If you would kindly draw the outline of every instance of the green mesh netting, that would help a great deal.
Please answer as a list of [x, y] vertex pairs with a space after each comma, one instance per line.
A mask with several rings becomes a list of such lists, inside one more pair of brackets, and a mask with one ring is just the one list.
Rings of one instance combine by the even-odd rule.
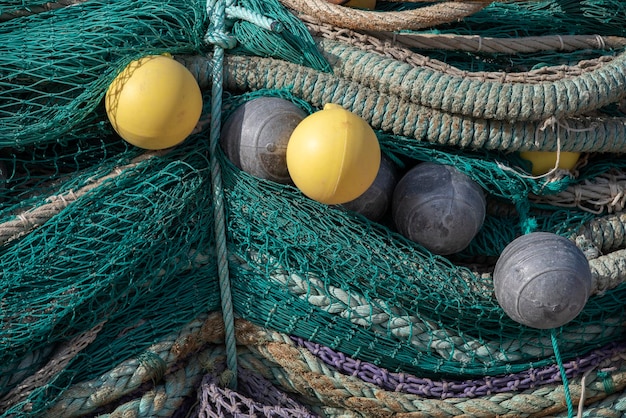
[[[495, 2], [476, 13], [467, 17], [461, 21], [422, 31], [414, 31], [418, 33], [428, 33], [505, 38], [552, 35], [589, 35], [624, 36], [626, 10], [624, 2], [617, 0], [592, 0], [588, 1], [570, 0], [544, 0], [542, 1]], [[611, 54], [611, 51], [590, 48], [565, 52], [554, 51], [530, 52], [518, 54], [491, 54], [436, 50], [427, 52], [431, 57], [443, 60], [460, 68], [470, 71], [492, 71], [497, 70], [513, 72], [525, 71], [549, 65], [573, 65], [582, 60], [594, 58], [598, 56]], [[396, 10], [409, 9], [417, 5], [409, 3], [382, 3], [378, 7], [384, 10]]]
[[[1, 335], [2, 346], [13, 348], [2, 352], [3, 362], [1, 393], [5, 395], [20, 382], [19, 377], [32, 375], [51, 354], [50, 349], [67, 341], [71, 337], [101, 325], [102, 329], [92, 343], [46, 386], [37, 388], [31, 393], [22, 388], [20, 393], [36, 411], [71, 383], [96, 376], [110, 369], [111, 365], [133, 356], [162, 336], [172, 332], [201, 313], [217, 309], [219, 297], [212, 251], [213, 241], [210, 189], [206, 156], [191, 147], [163, 156], [155, 156], [133, 162], [134, 150], [101, 160], [94, 166], [73, 172], [72, 191], [59, 190], [30, 200], [32, 207], [20, 216], [34, 225], [38, 217], [47, 218], [36, 231], [9, 241], [2, 247], [2, 321], [4, 330]], [[46, 205], [53, 198], [72, 202], [54, 214], [46, 213]], [[9, 211], [5, 216], [5, 227], [14, 218]], [[40, 356], [40, 362], [24, 362], [27, 358]], [[114, 173], [108, 179], [102, 171], [107, 168]], [[104, 151], [97, 142], [92, 152]]]
[[[232, 253], [240, 260], [233, 279], [236, 308], [245, 318], [314, 340], [383, 366], [421, 373], [478, 374], [496, 374], [525, 369], [549, 360], [552, 350], [550, 332], [533, 330], [510, 321], [495, 301], [490, 277], [431, 254], [385, 227], [337, 207], [329, 207], [312, 201], [293, 188], [257, 179], [230, 166], [226, 179]], [[620, 336], [624, 320], [622, 299], [624, 288], [620, 287], [590, 301], [582, 314], [564, 328], [561, 339], [562, 350], [573, 357]], [[515, 201], [534, 186], [539, 189], [538, 181], [518, 177], [517, 182], [526, 185], [515, 194], [515, 180], [506, 178], [516, 176], [496, 165], [498, 156], [485, 154], [472, 165], [471, 154], [462, 156], [413, 142], [412, 152], [397, 153], [424, 161], [436, 161], [444, 155], [463, 171], [464, 165], [495, 196]], [[522, 233], [520, 216], [494, 216], [487, 217], [485, 228], [468, 251], [495, 256], [514, 238]], [[586, 221], [593, 219], [590, 213], [535, 210], [538, 229], [570, 236]], [[382, 149], [399, 150], [402, 139], [380, 134]], [[291, 98], [286, 92], [262, 91], [240, 97], [240, 102], [261, 94]], [[499, 194], [493, 183], [510, 185]], [[293, 101], [309, 111], [311, 107], [292, 97]], [[355, 325], [365, 325], [365, 329], [353, 329]], [[253, 295], [264, 294], [261, 302]]]
[[[589, 154], [574, 175], [532, 179], [529, 164], [516, 153], [494, 147], [462, 147], [376, 128], [383, 152], [403, 171], [422, 160], [453, 165], [473, 179], [488, 193], [489, 210], [482, 230], [466, 250], [449, 257], [436, 256], [398, 234], [388, 217], [377, 224], [339, 206], [326, 206], [307, 199], [296, 188], [257, 179], [235, 168], [222, 153], [207, 155], [208, 129], [191, 136], [180, 146], [166, 152], [144, 152], [126, 144], [112, 132], [101, 101], [110, 82], [128, 62], [143, 55], [170, 53], [189, 65], [188, 56], [205, 63], [214, 48], [203, 41], [210, 22], [205, 2], [197, 0], [83, 1], [0, 1], [0, 162], [7, 177], [0, 192], [0, 347], [0, 410], [3, 416], [41, 416], [75, 384], [106, 376], [113, 367], [129, 359], [165, 370], [150, 348], [204, 314], [221, 310], [215, 247], [210, 158], [218, 158], [224, 178], [228, 251], [235, 314], [256, 324], [321, 343], [355, 357], [387, 368], [434, 378], [462, 378], [519, 372], [555, 362], [551, 332], [523, 327], [508, 318], [494, 299], [491, 272], [499, 253], [512, 239], [531, 230], [553, 232], [575, 241], [589, 256], [595, 291], [581, 315], [557, 331], [562, 359], [569, 360], [622, 337], [624, 327], [626, 220], [622, 212], [556, 207], [530, 198], [555, 195], [611, 172], [624, 173], [624, 160], [619, 152]], [[595, 34], [624, 37], [626, 7], [621, 1], [544, 1], [495, 3], [466, 19], [422, 32], [508, 38], [554, 34]], [[227, 54], [242, 60], [269, 56], [268, 67], [286, 62], [333, 77], [333, 65], [296, 15], [289, 12], [277, 1], [241, 0], [238, 5], [280, 22], [280, 28], [264, 29], [242, 19], [228, 19], [228, 28], [239, 44]], [[344, 92], [346, 102], [355, 98], [355, 109], [375, 108], [373, 96], [394, 100], [392, 93], [378, 94], [362, 80], [343, 80], [345, 91], [319, 81], [304, 89], [304, 77], [267, 80], [284, 86], [265, 85], [233, 64], [226, 67], [226, 80], [247, 91], [225, 91], [222, 121], [241, 103], [259, 96], [279, 96], [292, 101], [309, 113], [319, 109], [319, 98]], [[594, 50], [509, 54], [422, 50], [415, 51], [467, 71], [524, 71], [545, 66], [570, 65], [586, 59], [617, 56], [622, 50]], [[617, 102], [592, 110], [620, 122], [625, 115]], [[190, 64], [205, 91], [205, 119], [209, 113], [208, 74]], [[372, 110], [372, 119], [394, 116], [388, 108]], [[381, 11], [416, 6], [380, 3]], [[618, 149], [621, 138], [612, 138]]]

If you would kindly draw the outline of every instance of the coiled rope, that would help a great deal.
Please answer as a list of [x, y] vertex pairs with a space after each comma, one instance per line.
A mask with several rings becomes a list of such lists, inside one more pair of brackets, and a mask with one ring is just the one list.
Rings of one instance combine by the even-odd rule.
[[[492, 80], [504, 83], [538, 83], [548, 81], [554, 81], [579, 75], [596, 69], [614, 59], [614, 55], [602, 55], [596, 58], [583, 60], [570, 65], [560, 65], [546, 66], [521, 72], [489, 71], [474, 71], [462, 70], [440, 60], [415, 52], [411, 47], [417, 47], [428, 41], [422, 41], [422, 36], [406, 37], [395, 33], [388, 35], [384, 32], [367, 32], [349, 30], [318, 22], [314, 17], [303, 15], [299, 16], [313, 36], [341, 42], [347, 45], [351, 45], [365, 51], [371, 52], [409, 64], [415, 67], [425, 67], [436, 71], [471, 79], [483, 81]], [[579, 47], [610, 48], [620, 50], [626, 47], [626, 38], [615, 38], [579, 36], [567, 43], [570, 48]], [[505, 38], [492, 41], [502, 46], [486, 46], [492, 49], [502, 48], [501, 54], [518, 49], [529, 48], [525, 42], [516, 38]], [[458, 42], [457, 37], [461, 41], [465, 38], [460, 35], [442, 35], [448, 43], [448, 48], [452, 50], [458, 50], [463, 48], [463, 42]], [[545, 45], [546, 49], [554, 45], [553, 36], [539, 37], [538, 45]], [[476, 49], [482, 48], [481, 38], [471, 37], [472, 40], [479, 44]], [[470, 49], [471, 45], [465, 48]]]
[[623, 70], [626, 62], [626, 53], [622, 52], [612, 61], [593, 71], [551, 82], [539, 83], [504, 83], [488, 80], [479, 81], [422, 68], [417, 68], [399, 61], [330, 40], [323, 40], [318, 43], [322, 51], [333, 64], [333, 72], [335, 76], [358, 82], [379, 92], [444, 112], [476, 118], [492, 119], [504, 121], [542, 121], [552, 118], [561, 118], [584, 113], [618, 101], [626, 96], [626, 74]]
[[340, 27], [355, 29], [384, 30], [391, 31], [403, 29], [419, 29], [456, 21], [481, 10], [492, 1], [481, 0], [469, 1], [451, 1], [438, 3], [410, 10], [395, 12], [389, 12], [369, 11], [349, 8], [333, 4], [323, 0], [281, 0], [282, 4], [291, 9], [316, 17], [321, 21]]
[[[398, 135], [427, 141], [438, 144], [463, 148], [500, 150], [512, 152], [525, 150], [599, 152], [617, 153], [623, 151], [626, 134], [626, 118], [580, 115], [559, 120], [552, 118], [546, 121], [510, 122], [471, 117], [449, 113], [401, 99], [395, 95], [383, 93], [360, 83], [279, 60], [268, 58], [226, 56], [224, 64], [225, 77], [224, 82], [226, 87], [233, 90], [288, 89], [294, 96], [302, 98], [318, 108], [329, 102], [338, 104], [364, 118], [372, 127]], [[204, 56], [178, 56], [179, 60], [186, 65], [202, 85], [206, 86], [210, 79], [211, 65]], [[468, 95], [476, 97], [476, 91]], [[495, 100], [496, 91], [492, 91]]]
[[[527, 417], [542, 413], [553, 414], [565, 411], [565, 397], [562, 385], [548, 385], [517, 392], [504, 393], [478, 398], [464, 398], [430, 399], [417, 395], [387, 391], [353, 376], [344, 375], [326, 364], [308, 350], [299, 347], [286, 335], [258, 328], [244, 321], [237, 321], [238, 341], [246, 345], [251, 352], [255, 361], [248, 360], [250, 356], [240, 355], [241, 364], [245, 367], [252, 367], [264, 376], [287, 391], [299, 393], [306, 401], [307, 405], [343, 408], [366, 417], [452, 417], [456, 416], [479, 417]], [[609, 373], [602, 370], [591, 372], [586, 376], [584, 390], [587, 402], [597, 401], [626, 387], [626, 367], [623, 356], [618, 356], [612, 360], [613, 367]], [[573, 402], [578, 403], [583, 392], [582, 375], [568, 382]], [[258, 357], [268, 360], [261, 368]], [[605, 379], [611, 379], [608, 387]]]
[[[388, 333], [398, 340], [406, 342], [419, 351], [433, 353], [442, 359], [453, 360], [460, 364], [478, 361], [490, 366], [499, 361], [514, 362], [525, 358], [540, 357], [553, 346], [549, 338], [505, 341], [490, 341], [483, 339], [474, 339], [469, 336], [460, 334], [452, 329], [442, 329], [437, 322], [426, 317], [424, 313], [419, 316], [410, 315], [382, 300], [371, 300], [356, 290], [345, 290], [324, 282], [310, 274], [304, 277], [294, 273], [289, 274], [279, 270], [270, 274], [269, 278], [276, 286], [288, 288], [290, 293], [325, 311], [346, 319], [358, 326], [362, 326], [374, 333], [384, 335]], [[561, 337], [561, 346], [593, 341], [597, 336], [610, 334], [611, 321], [607, 318], [603, 328], [592, 325], [583, 326], [578, 329], [568, 329], [567, 335]], [[618, 333], [623, 324], [613, 322], [613, 333]]]

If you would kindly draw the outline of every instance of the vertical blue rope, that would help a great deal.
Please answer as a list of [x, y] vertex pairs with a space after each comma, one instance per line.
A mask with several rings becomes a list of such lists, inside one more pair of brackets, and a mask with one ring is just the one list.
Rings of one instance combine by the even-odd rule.
[[227, 253], [224, 200], [221, 169], [217, 156], [221, 127], [221, 114], [223, 87], [223, 71], [224, 49], [234, 47], [235, 41], [225, 33], [225, 14], [226, 6], [225, 1], [219, 0], [215, 1], [207, 0], [207, 9], [211, 23], [204, 41], [214, 44], [214, 50], [212, 64], [212, 84], [211, 121], [209, 149], [213, 199], [217, 262], [221, 301], [221, 306], [225, 330], [225, 344], [227, 360], [227, 367], [232, 376], [227, 385], [232, 389], [236, 389], [237, 383], [237, 358], [234, 319]]
[[556, 360], [561, 376], [563, 383], [564, 388], [564, 392], [567, 408], [568, 414], [568, 418], [574, 418], [574, 410], [569, 388], [568, 380], [566, 374], [565, 370], [563, 366], [562, 359], [558, 347], [556, 331], [555, 329], [552, 329], [551, 336], [552, 344], [555, 355]]

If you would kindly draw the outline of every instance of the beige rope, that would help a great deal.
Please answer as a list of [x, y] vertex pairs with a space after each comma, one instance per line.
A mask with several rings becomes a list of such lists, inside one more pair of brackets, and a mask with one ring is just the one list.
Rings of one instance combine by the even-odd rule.
[[583, 73], [592, 71], [613, 60], [613, 56], [603, 56], [590, 60], [582, 60], [574, 65], [549, 66], [523, 72], [506, 72], [502, 71], [486, 72], [471, 72], [459, 69], [446, 63], [415, 52], [407, 45], [403, 43], [400, 39], [386, 38], [384, 33], [380, 35], [370, 32], [357, 31], [337, 27], [324, 23], [313, 17], [306, 15], [298, 16], [305, 24], [310, 33], [315, 37], [341, 42], [409, 64], [415, 67], [425, 67], [440, 72], [465, 78], [486, 81], [533, 83], [549, 82], [577, 76]]
[[599, 214], [604, 212], [611, 213], [622, 212], [626, 207], [626, 172], [611, 171], [599, 175], [591, 179], [584, 180], [583, 182], [570, 186], [565, 190], [554, 195], [529, 196], [530, 200], [537, 203], [544, 203], [560, 207], [577, 208], [592, 213]]
[[522, 53], [530, 53], [542, 51], [574, 51], [586, 49], [608, 50], [613, 49], [623, 49], [626, 45], [626, 38], [614, 36], [584, 35], [563, 35], [535, 36], [512, 38], [498, 38], [475, 36], [440, 34], [417, 34], [378, 32], [374, 35], [388, 41], [412, 48], [421, 49], [453, 50], [458, 51], [513, 54]]
[[[566, 407], [565, 396], [562, 385], [547, 385], [520, 391], [496, 394], [488, 397], [432, 399], [416, 395], [388, 391], [354, 377], [342, 374], [322, 361], [309, 351], [295, 346], [288, 336], [272, 331], [263, 329], [243, 320], [237, 320], [237, 341], [247, 346], [252, 355], [246, 355], [245, 350], [240, 353], [240, 364], [244, 367], [251, 367], [288, 392], [296, 392], [309, 404], [350, 410], [368, 417], [451, 417], [455, 416], [474, 417], [516, 417], [547, 416], [564, 411]], [[608, 394], [602, 379], [595, 370], [586, 376], [584, 389], [587, 404], [605, 398]], [[622, 355], [617, 355], [598, 367], [616, 366], [611, 373], [613, 390], [620, 391], [626, 387], [626, 365]], [[570, 380], [569, 389], [574, 402], [578, 403], [583, 391], [582, 378], [578, 377]]]
[[320, 22], [328, 23], [338, 27], [354, 29], [380, 30], [391, 31], [405, 29], [421, 29], [459, 20], [481, 10], [492, 2], [485, 0], [444, 2], [401, 12], [385, 12], [355, 9], [329, 3], [324, 0], [280, 0], [283, 5], [298, 12], [317, 17]]
[[54, 376], [64, 369], [83, 349], [93, 342], [104, 325], [106, 321], [102, 321], [91, 329], [76, 336], [66, 343], [61, 344], [47, 364], [32, 375], [26, 378], [18, 385], [0, 399], [0, 411], [4, 411], [12, 406], [26, 399], [35, 388], [43, 386]]
[[62, 194], [51, 196], [46, 199], [46, 203], [16, 215], [15, 219], [0, 224], [0, 245], [1, 245], [20, 237], [37, 227], [42, 225], [82, 196], [94, 189], [100, 186], [106, 181], [118, 176], [125, 171], [137, 166], [141, 162], [158, 155], [163, 155], [166, 151], [151, 152], [144, 153], [132, 160], [129, 164], [117, 167], [108, 174], [101, 177], [91, 183], [80, 188], [75, 191], [71, 190]]

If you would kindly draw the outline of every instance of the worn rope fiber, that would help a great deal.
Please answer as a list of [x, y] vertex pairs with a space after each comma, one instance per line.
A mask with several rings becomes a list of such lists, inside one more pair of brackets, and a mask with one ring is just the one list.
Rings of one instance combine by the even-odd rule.
[[16, 215], [14, 220], [8, 221], [0, 224], [0, 245], [3, 245], [31, 231], [38, 226], [40, 226], [67, 207], [76, 200], [102, 185], [105, 181], [113, 179], [128, 170], [133, 168], [143, 161], [152, 157], [166, 154], [162, 151], [151, 151], [145, 153], [134, 159], [127, 165], [117, 167], [109, 173], [95, 180], [91, 183], [76, 190], [57, 195], [51, 196], [46, 199], [46, 203]]
[[[551, 345], [547, 338], [537, 339], [502, 341], [490, 341], [461, 335], [453, 329], [444, 329], [434, 320], [428, 319], [423, 312], [419, 317], [411, 314], [382, 300], [371, 301], [360, 292], [353, 290], [344, 290], [324, 282], [312, 275], [304, 277], [297, 274], [278, 271], [269, 275], [269, 279], [281, 287], [286, 287], [293, 294], [322, 310], [347, 319], [352, 323], [383, 335], [388, 333], [399, 341], [406, 341], [421, 352], [433, 352], [443, 359], [451, 359], [460, 363], [470, 362], [474, 359], [491, 365], [494, 360], [513, 362], [524, 358], [541, 357], [544, 351], [549, 350]], [[566, 336], [562, 337], [562, 345], [580, 344], [581, 340], [594, 341], [596, 332], [607, 333], [611, 325], [607, 318], [604, 330], [592, 325], [583, 326], [579, 329], [569, 329]], [[614, 323], [615, 334], [624, 324]]]
[[391, 31], [405, 29], [421, 29], [456, 21], [481, 10], [492, 2], [484, 0], [444, 2], [405, 11], [392, 12], [369, 11], [350, 8], [332, 4], [324, 0], [280, 0], [282, 4], [289, 8], [308, 15], [317, 17], [321, 21], [340, 27], [355, 29], [384, 30]]
[[[465, 398], [429, 399], [416, 395], [385, 391], [356, 377], [342, 374], [322, 362], [308, 350], [296, 347], [289, 337], [269, 330], [263, 330], [244, 321], [238, 321], [238, 340], [252, 351], [255, 360], [250, 361], [246, 355], [240, 355], [241, 363], [257, 370], [287, 391], [299, 393], [308, 405], [325, 405], [357, 411], [369, 417], [450, 417], [463, 415], [469, 417], [524, 417], [558, 413], [565, 410], [565, 400], [562, 385], [549, 385], [517, 392], [505, 393], [483, 398]], [[587, 402], [597, 401], [607, 396], [608, 389], [599, 372], [591, 372], [586, 378], [585, 394]], [[613, 364], [617, 369], [610, 373], [611, 391], [620, 391], [626, 387], [626, 367], [623, 357], [617, 356]], [[569, 383], [571, 396], [576, 403], [582, 391], [581, 378], [574, 378]], [[258, 356], [267, 359], [269, 363], [256, 361]]]
[[612, 61], [592, 71], [573, 77], [547, 83], [502, 83], [494, 81], [481, 81], [468, 79], [413, 66], [331, 40], [323, 40], [318, 44], [325, 56], [332, 61], [335, 76], [358, 82], [377, 91], [437, 110], [465, 116], [506, 121], [542, 121], [552, 118], [558, 119], [591, 111], [611, 103], [618, 102], [626, 96], [626, 75], [623, 70], [626, 59], [626, 52], [623, 52]]
[[531, 194], [529, 197], [532, 202], [539, 203], [543, 203], [558, 207], [576, 208], [596, 214], [622, 212], [626, 206], [626, 173], [612, 170], [606, 173], [602, 173], [591, 179], [586, 179], [579, 183], [571, 185], [557, 194], [537, 196]]
[[[549, 81], [556, 81], [565, 78], [577, 76], [585, 72], [592, 71], [613, 60], [613, 55], [603, 55], [595, 59], [583, 60], [573, 65], [544, 66], [524, 72], [510, 72], [498, 71], [494, 72], [462, 70], [442, 61], [416, 52], [403, 42], [401, 37], [391, 35], [388, 39], [385, 33], [367, 32], [363, 33], [318, 22], [314, 17], [300, 14], [299, 18], [306, 24], [307, 28], [312, 35], [354, 46], [362, 50], [376, 53], [411, 65], [415, 67], [426, 67], [435, 71], [469, 79], [475, 79], [482, 82], [490, 80], [502, 83], [537, 83]], [[452, 40], [454, 36], [446, 35]], [[515, 38], [510, 40], [515, 43]], [[457, 45], [453, 41], [451, 45]]]
[[[498, 393], [518, 391], [536, 387], [547, 384], [553, 384], [561, 381], [561, 377], [558, 364], [550, 365], [538, 368], [533, 368], [522, 372], [500, 376], [486, 376], [480, 379], [460, 381], [426, 379], [404, 373], [394, 373], [370, 363], [354, 359], [323, 345], [315, 343], [296, 337], [291, 337], [298, 347], [305, 348], [315, 355], [326, 364], [337, 369], [344, 374], [356, 377], [390, 391], [415, 394], [431, 398], [472, 397], [488, 396]], [[568, 379], [610, 365], [616, 359], [626, 355], [626, 345], [622, 343], [607, 346], [563, 364]]]
[[[626, 118], [590, 116], [579, 116], [561, 119], [558, 124], [546, 126], [546, 122], [506, 122], [451, 114], [401, 99], [395, 95], [386, 94], [350, 80], [279, 60], [267, 58], [227, 56], [224, 65], [226, 88], [234, 90], [287, 89], [293, 94], [320, 108], [328, 102], [336, 103], [364, 118], [372, 127], [395, 134], [442, 145], [464, 148], [512, 151], [533, 150], [556, 151], [560, 142], [560, 150], [587, 152], [600, 151], [617, 153], [623, 151], [626, 134]], [[204, 56], [179, 56], [178, 59], [186, 65], [198, 80], [201, 86], [206, 86], [210, 79], [211, 64]], [[566, 125], [567, 129], [560, 127]]]
[[151, 346], [141, 355], [123, 362], [105, 374], [93, 380], [77, 383], [64, 392], [54, 406], [47, 411], [46, 416], [53, 418], [61, 416], [70, 418], [87, 414], [124, 396], [136, 390], [144, 383], [152, 379], [157, 380], [178, 362], [190, 356], [194, 356], [200, 348], [209, 343], [217, 344], [222, 342], [224, 335], [224, 327], [221, 314], [213, 313], [203, 318], [199, 318], [189, 323], [178, 332], [173, 334]]

